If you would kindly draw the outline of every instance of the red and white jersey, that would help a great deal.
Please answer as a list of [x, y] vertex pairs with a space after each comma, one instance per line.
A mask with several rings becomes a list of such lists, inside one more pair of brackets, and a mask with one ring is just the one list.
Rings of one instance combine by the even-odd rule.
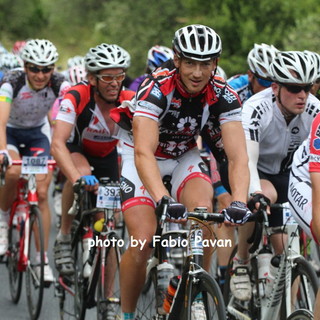
[[[81, 145], [85, 153], [94, 157], [104, 157], [114, 150], [118, 141], [110, 130], [101, 112], [94, 99], [94, 88], [86, 82], [83, 82], [71, 88], [67, 93], [61, 103], [59, 112], [56, 119], [64, 121], [69, 123], [75, 125], [74, 134], [70, 143]], [[132, 91], [122, 90], [119, 95], [117, 104], [120, 105], [123, 100], [133, 98], [134, 92]]]

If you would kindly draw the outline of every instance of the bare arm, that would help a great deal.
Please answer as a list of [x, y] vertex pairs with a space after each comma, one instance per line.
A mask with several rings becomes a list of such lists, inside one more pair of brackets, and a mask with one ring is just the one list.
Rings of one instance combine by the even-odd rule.
[[165, 195], [170, 195], [163, 184], [158, 165], [154, 154], [158, 145], [159, 130], [158, 129], [158, 123], [152, 119], [136, 116], [133, 120], [133, 132], [134, 140], [135, 160], [135, 164], [140, 178], [144, 186], [150, 194], [153, 199], [157, 202]]
[[[11, 103], [9, 102], [0, 102], [0, 150], [6, 150], [7, 148], [6, 130], [6, 126], [9, 118], [11, 106]], [[2, 163], [2, 159], [3, 157], [1, 154], [0, 156], [0, 163]]]
[[243, 129], [241, 122], [232, 121], [226, 123], [221, 126], [223, 143], [226, 154], [228, 159], [229, 177], [229, 182], [232, 193], [232, 201], [241, 201], [246, 203], [247, 199], [249, 184], [249, 177], [248, 158], [246, 146], [245, 137]]
[[54, 129], [52, 142], [51, 147], [51, 153], [60, 168], [69, 181], [74, 182], [81, 177], [80, 173], [77, 169], [73, 162], [69, 151], [66, 146], [66, 143], [73, 129], [73, 125], [65, 121], [57, 120]]
[[312, 228], [314, 233], [317, 238], [318, 241], [320, 241], [320, 173], [318, 172], [311, 172], [310, 175], [312, 187]]

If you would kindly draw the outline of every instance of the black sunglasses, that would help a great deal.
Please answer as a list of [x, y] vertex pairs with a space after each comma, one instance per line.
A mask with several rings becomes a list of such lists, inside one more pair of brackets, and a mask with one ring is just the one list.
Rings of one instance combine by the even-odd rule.
[[288, 92], [295, 94], [300, 93], [302, 90], [306, 92], [306, 93], [310, 92], [311, 88], [312, 88], [313, 84], [309, 84], [304, 86], [297, 85], [293, 85], [283, 84], [281, 83], [280, 85], [286, 88]]
[[40, 68], [36, 66], [30, 65], [27, 66], [27, 67], [29, 71], [31, 71], [33, 73], [37, 73], [41, 72], [45, 74], [50, 72], [55, 68], [52, 66]]

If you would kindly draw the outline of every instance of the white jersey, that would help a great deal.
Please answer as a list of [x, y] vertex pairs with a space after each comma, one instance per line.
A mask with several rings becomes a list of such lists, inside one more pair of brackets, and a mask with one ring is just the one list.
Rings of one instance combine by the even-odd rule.
[[[11, 74], [7, 82], [5, 78], [0, 88], [0, 101], [6, 101], [11, 103], [11, 107], [10, 114], [7, 125], [8, 127], [21, 128], [32, 128], [40, 126], [47, 122], [47, 115], [57, 97], [52, 87], [49, 85], [42, 89], [37, 91], [33, 90], [28, 83], [23, 71], [19, 71]], [[59, 91], [58, 96], [61, 97], [70, 87], [69, 83], [60, 79], [55, 82], [59, 81]], [[17, 83], [23, 80], [23, 82], [17, 93], [15, 95], [15, 88], [18, 84]], [[55, 72], [53, 77], [60, 77]]]
[[254, 141], [259, 143], [259, 156], [257, 166], [258, 170], [268, 174], [278, 174], [288, 169], [291, 164], [294, 151], [299, 147], [309, 134], [312, 122], [316, 115], [320, 110], [320, 101], [310, 93], [306, 103], [305, 111], [302, 114], [298, 115], [288, 124], [276, 103], [276, 99], [270, 87], [254, 95], [243, 104], [242, 115], [243, 126], [247, 140]]
[[290, 175], [289, 183], [288, 198], [292, 211], [293, 216], [299, 224], [307, 233], [312, 238], [311, 230], [312, 212], [312, 191], [310, 173], [313, 172], [320, 172], [320, 112], [312, 123], [310, 135], [297, 150], [294, 155]]

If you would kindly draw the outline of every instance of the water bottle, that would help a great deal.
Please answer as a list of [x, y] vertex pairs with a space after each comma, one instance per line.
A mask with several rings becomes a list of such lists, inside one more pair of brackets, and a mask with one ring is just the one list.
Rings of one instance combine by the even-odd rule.
[[157, 305], [157, 309], [159, 314], [166, 314], [166, 313], [163, 308], [163, 305], [165, 297], [166, 292], [169, 285], [170, 280], [174, 275], [174, 267], [170, 264], [167, 262], [163, 262], [157, 266], [157, 295], [156, 299]]
[[88, 278], [90, 276], [92, 268], [89, 262], [90, 253], [89, 244], [90, 239], [92, 239], [93, 235], [93, 233], [91, 229], [89, 228], [82, 238], [83, 254], [83, 274], [84, 278]]
[[173, 300], [175, 294], [180, 280], [181, 278], [180, 274], [179, 276], [175, 276], [170, 279], [170, 282], [166, 292], [165, 299], [163, 304], [163, 308], [166, 313], [169, 313]]
[[264, 297], [265, 295], [265, 290], [266, 280], [269, 274], [270, 270], [270, 263], [272, 256], [272, 252], [269, 246], [268, 245], [264, 245], [262, 249], [258, 252], [257, 258], [258, 268], [259, 289], [259, 293], [260, 297]]
[[273, 257], [272, 258], [270, 262], [269, 273], [268, 277], [267, 275], [266, 292], [266, 296], [269, 296], [271, 293], [273, 289], [275, 279], [277, 274], [279, 270], [279, 266], [281, 261], [281, 255], [277, 255]]

